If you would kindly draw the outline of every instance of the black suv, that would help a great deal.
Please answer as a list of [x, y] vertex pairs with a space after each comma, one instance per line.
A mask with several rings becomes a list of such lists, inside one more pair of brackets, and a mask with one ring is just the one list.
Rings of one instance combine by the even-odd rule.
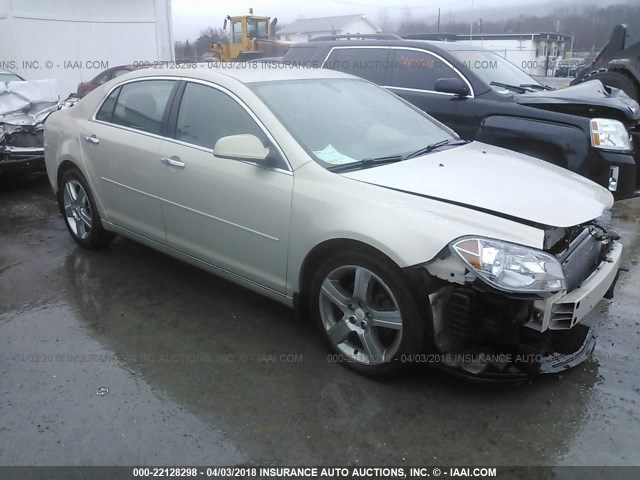
[[510, 149], [546, 160], [592, 179], [612, 192], [616, 199], [630, 198], [639, 187], [633, 149], [633, 140], [640, 141], [640, 109], [637, 103], [620, 90], [603, 86], [598, 80], [559, 90], [543, 85], [497, 54], [460, 43], [406, 39], [392, 35], [373, 38], [354, 38], [323, 37], [310, 42], [292, 45], [282, 59], [284, 63], [319, 68], [330, 68], [359, 76], [388, 89], [452, 128], [464, 139], [476, 140]]

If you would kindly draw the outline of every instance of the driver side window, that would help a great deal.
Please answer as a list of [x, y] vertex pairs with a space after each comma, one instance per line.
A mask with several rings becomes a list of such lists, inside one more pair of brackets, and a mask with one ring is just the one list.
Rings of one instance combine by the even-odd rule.
[[208, 148], [213, 149], [217, 140], [225, 136], [241, 134], [252, 134], [259, 138], [262, 143], [267, 144], [267, 138], [264, 132], [242, 106], [234, 99], [225, 93], [214, 88], [195, 83], [187, 83], [181, 102], [177, 120], [175, 138], [184, 142]]
[[435, 84], [438, 79], [449, 78], [460, 78], [456, 72], [441, 60], [434, 56], [424, 51], [411, 50], [405, 49], [396, 49], [394, 55], [394, 65], [391, 85], [395, 87], [410, 88], [422, 90], [435, 91]]

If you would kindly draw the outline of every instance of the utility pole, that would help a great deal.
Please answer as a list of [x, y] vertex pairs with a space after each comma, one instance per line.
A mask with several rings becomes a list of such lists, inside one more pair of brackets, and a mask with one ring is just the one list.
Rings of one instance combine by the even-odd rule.
[[438, 12], [437, 29], [438, 34], [440, 31], [440, 24], [441, 14], [441, 10], [442, 9], [438, 8]]
[[574, 39], [574, 33], [572, 33], [571, 38], [571, 45], [570, 49], [572, 53], [572, 57], [573, 55]]
[[471, 11], [472, 17], [470, 24], [470, 44], [472, 44], [473, 26], [473, 0], [471, 0]]

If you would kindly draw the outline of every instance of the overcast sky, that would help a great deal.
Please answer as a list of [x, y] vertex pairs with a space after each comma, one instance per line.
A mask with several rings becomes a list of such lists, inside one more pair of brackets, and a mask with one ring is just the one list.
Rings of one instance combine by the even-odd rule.
[[251, 1], [239, 0], [228, 1], [217, 0], [172, 0], [173, 26], [175, 40], [191, 39], [197, 37], [201, 29], [207, 26], [218, 28], [222, 26], [225, 15], [239, 15], [248, 14], [249, 8], [254, 8], [254, 14], [278, 18], [280, 24], [285, 24], [303, 16], [310, 18], [316, 17], [365, 13], [374, 23], [378, 23], [381, 10], [385, 7], [390, 18], [400, 18], [409, 7], [415, 17], [429, 16], [436, 17], [438, 8], [442, 8], [442, 12], [463, 9], [467, 10], [472, 7], [479, 10], [491, 6], [498, 5], [505, 0], [355, 0], [258, 0]]
[[434, 23], [439, 7], [444, 21], [453, 13], [460, 21], [469, 18], [486, 18], [490, 15], [501, 16], [516, 16], [520, 14], [544, 15], [559, 6], [593, 4], [601, 6], [614, 3], [627, 3], [638, 0], [474, 0], [257, 0], [250, 1], [239, 0], [171, 0], [174, 40], [192, 40], [198, 37], [201, 30], [208, 26], [221, 29], [225, 15], [239, 15], [248, 14], [250, 8], [254, 8], [254, 14], [274, 17], [278, 17], [279, 23], [283, 25], [303, 16], [307, 18], [364, 13], [375, 23], [379, 25], [381, 12], [385, 9], [390, 20], [400, 21], [410, 9], [413, 18], [425, 18]]

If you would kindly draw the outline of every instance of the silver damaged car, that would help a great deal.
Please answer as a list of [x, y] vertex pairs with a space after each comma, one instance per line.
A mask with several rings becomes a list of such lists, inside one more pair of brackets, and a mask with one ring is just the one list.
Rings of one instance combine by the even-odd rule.
[[45, 125], [45, 156], [48, 175], [70, 234], [83, 248], [105, 247], [118, 233], [212, 272], [291, 307], [317, 327], [333, 358], [366, 375], [385, 375], [407, 365], [426, 364], [486, 380], [511, 380], [534, 374], [559, 372], [586, 360], [595, 346], [595, 336], [584, 317], [605, 297], [611, 298], [618, 272], [622, 248], [615, 235], [596, 221], [614, 202], [609, 191], [569, 171], [502, 148], [462, 140], [455, 132], [392, 94], [364, 80], [328, 70], [221, 64], [217, 67], [192, 70], [143, 70], [126, 74], [97, 88], [71, 109], [53, 113]]

